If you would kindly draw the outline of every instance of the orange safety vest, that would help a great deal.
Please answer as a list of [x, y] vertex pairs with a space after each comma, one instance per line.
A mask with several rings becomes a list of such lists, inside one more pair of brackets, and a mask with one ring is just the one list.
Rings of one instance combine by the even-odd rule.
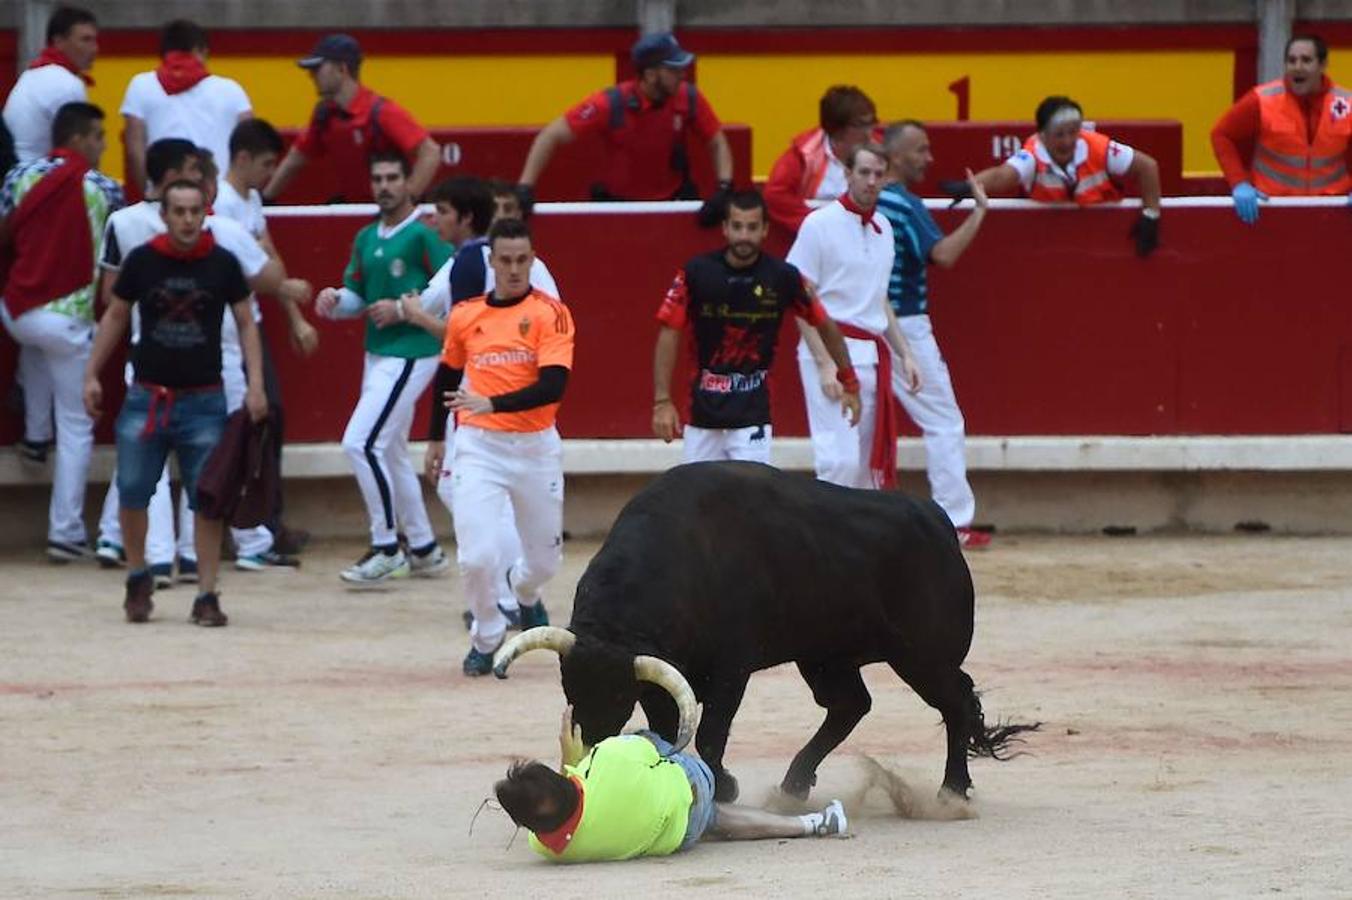
[[1107, 164], [1110, 138], [1097, 132], [1081, 130], [1078, 138], [1086, 142], [1088, 149], [1087, 157], [1077, 168], [1075, 181], [1069, 181], [1045, 159], [1047, 155], [1045, 149], [1039, 154], [1040, 138], [1036, 134], [1025, 140], [1024, 149], [1032, 155], [1036, 166], [1032, 186], [1028, 194], [1029, 198], [1041, 202], [1063, 202], [1072, 201], [1081, 206], [1120, 201], [1123, 195], [1119, 186], [1108, 173]]
[[1346, 155], [1352, 132], [1352, 93], [1332, 84], [1324, 96], [1313, 141], [1309, 137], [1307, 116], [1298, 99], [1287, 91], [1284, 81], [1278, 80], [1255, 87], [1260, 109], [1260, 130], [1257, 138], [1252, 166], [1253, 186], [1271, 196], [1345, 194], [1352, 190], [1352, 181], [1346, 165]]
[[804, 165], [803, 174], [799, 187], [799, 196], [806, 200], [815, 198], [824, 179], [829, 165], [826, 141], [827, 137], [825, 131], [820, 127], [801, 134], [794, 139], [793, 146], [803, 159]]

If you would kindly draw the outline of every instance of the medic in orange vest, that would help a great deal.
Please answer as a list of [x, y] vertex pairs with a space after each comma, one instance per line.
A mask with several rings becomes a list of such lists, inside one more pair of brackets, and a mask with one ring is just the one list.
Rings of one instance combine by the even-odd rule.
[[[1032, 201], [1073, 203], [1084, 206], [1121, 201], [1124, 195], [1123, 184], [1128, 177], [1136, 179], [1141, 189], [1142, 213], [1130, 230], [1140, 256], [1148, 256], [1158, 245], [1161, 189], [1158, 164], [1151, 155], [1084, 128], [1082, 107], [1064, 95], [1045, 98], [1036, 109], [1037, 133], [1027, 139], [1022, 149], [999, 165], [984, 170], [975, 176], [989, 194], [1009, 194], [1018, 190]], [[964, 182], [940, 182], [940, 189], [959, 199], [970, 195], [970, 187]]]
[[1249, 91], [1222, 116], [1211, 133], [1214, 153], [1231, 188], [1239, 219], [1250, 225], [1258, 219], [1258, 200], [1273, 196], [1342, 195], [1352, 191], [1352, 179], [1348, 171], [1349, 139], [1352, 135], [1352, 93], [1332, 83], [1326, 74], [1328, 50], [1323, 40], [1313, 35], [1292, 36], [1285, 49], [1285, 78], [1262, 84]]
[[851, 85], [836, 85], [829, 88], [819, 101], [819, 126], [797, 135], [787, 150], [777, 159], [767, 179], [763, 192], [772, 225], [780, 232], [779, 239], [791, 241], [811, 209], [807, 201], [815, 199], [834, 200], [846, 191], [846, 168], [843, 162], [856, 147], [871, 139], [878, 127], [876, 108], [872, 100], [859, 88]]

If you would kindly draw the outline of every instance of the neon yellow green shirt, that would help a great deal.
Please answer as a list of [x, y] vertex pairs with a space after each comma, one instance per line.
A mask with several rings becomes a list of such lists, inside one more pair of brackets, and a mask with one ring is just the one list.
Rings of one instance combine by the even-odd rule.
[[686, 832], [693, 793], [684, 769], [677, 762], [661, 757], [652, 743], [640, 735], [625, 735], [601, 740], [578, 765], [565, 767], [565, 774], [582, 781], [582, 814], [561, 854], [549, 849], [532, 833], [529, 839], [531, 847], [544, 858], [557, 862], [605, 861], [671, 854], [680, 848]]

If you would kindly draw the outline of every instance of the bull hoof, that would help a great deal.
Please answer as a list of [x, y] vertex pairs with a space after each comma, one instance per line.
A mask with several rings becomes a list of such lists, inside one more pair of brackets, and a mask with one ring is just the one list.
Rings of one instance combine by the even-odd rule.
[[724, 771], [715, 776], [715, 801], [722, 803], [734, 803], [739, 794], [739, 786], [736, 778]]
[[816, 783], [817, 779], [815, 773], [804, 780], [797, 780], [790, 776], [785, 778], [781, 785], [781, 792], [800, 801], [805, 801], [808, 797], [812, 788]]
[[938, 793], [938, 800], [942, 803], [966, 803], [971, 801], [973, 790], [971, 785], [962, 786], [945, 784], [940, 789]]

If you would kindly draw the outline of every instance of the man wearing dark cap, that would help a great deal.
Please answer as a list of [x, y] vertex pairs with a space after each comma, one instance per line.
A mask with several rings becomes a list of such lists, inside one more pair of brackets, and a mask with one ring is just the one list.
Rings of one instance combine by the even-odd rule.
[[535, 139], [521, 173], [518, 188], [527, 207], [533, 200], [534, 185], [558, 148], [582, 134], [595, 133], [604, 137], [608, 152], [604, 166], [599, 168], [605, 177], [592, 186], [593, 199], [646, 201], [699, 198], [691, 178], [686, 146], [687, 134], [692, 132], [707, 144], [720, 187], [700, 211], [701, 222], [712, 225], [721, 221], [726, 198], [732, 187], [733, 157], [719, 120], [707, 101], [684, 76], [695, 56], [682, 48], [670, 33], [648, 35], [636, 42], [631, 53], [638, 77], [595, 93], [546, 126]]
[[[380, 96], [358, 81], [362, 55], [358, 42], [347, 34], [329, 34], [320, 40], [310, 54], [296, 62], [310, 73], [320, 98], [307, 129], [299, 135], [263, 192], [264, 199], [275, 200], [310, 159], [332, 154], [337, 171], [336, 184], [366, 187], [369, 177], [369, 158], [378, 152], [399, 152], [410, 162], [409, 188], [416, 199], [430, 184], [440, 164], [440, 149], [425, 128], [393, 100]], [[341, 186], [333, 201], [344, 200]]]

